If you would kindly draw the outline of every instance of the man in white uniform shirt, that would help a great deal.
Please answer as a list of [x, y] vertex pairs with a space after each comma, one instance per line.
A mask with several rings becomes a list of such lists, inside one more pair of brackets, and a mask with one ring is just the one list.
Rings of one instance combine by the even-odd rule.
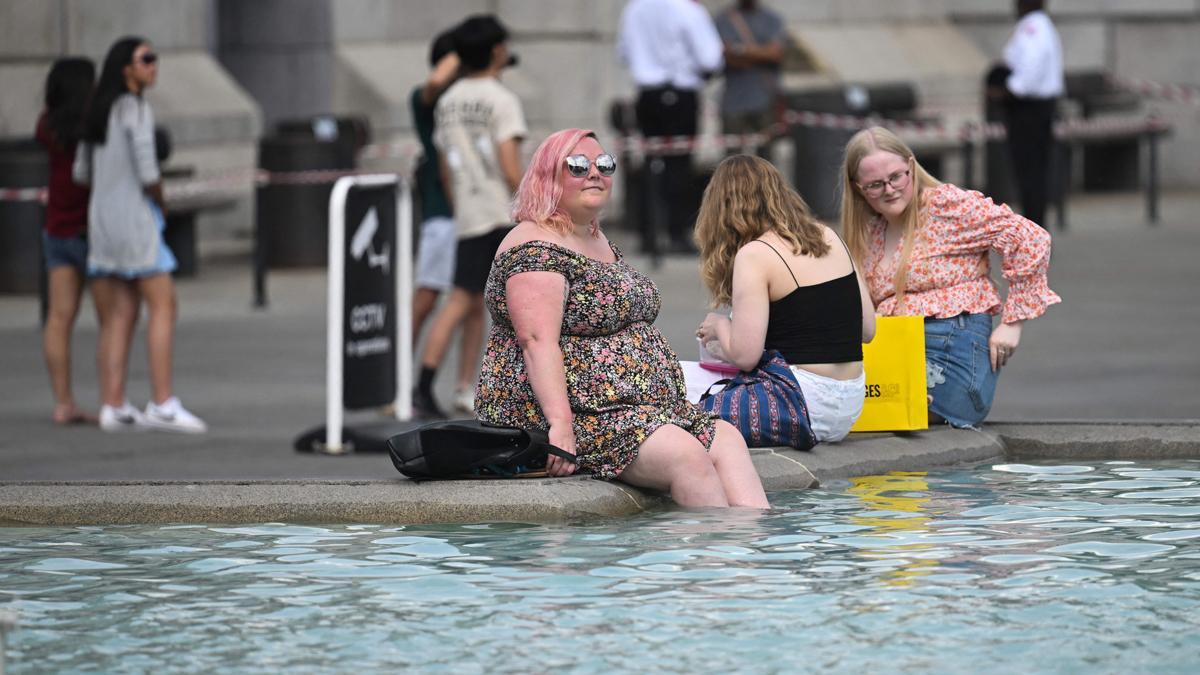
[[430, 329], [421, 361], [421, 370], [413, 405], [423, 417], [444, 417], [433, 396], [433, 381], [456, 328], [463, 326], [464, 359], [469, 353], [474, 362], [460, 366], [460, 373], [469, 374], [458, 381], [454, 402], [456, 409], [471, 413], [477, 363], [483, 340], [484, 288], [499, 244], [512, 226], [509, 203], [521, 179], [520, 142], [528, 132], [519, 98], [499, 82], [500, 72], [514, 61], [507, 48], [508, 31], [493, 15], [476, 15], [465, 20], [454, 31], [455, 50], [460, 60], [460, 78], [443, 93], [436, 104], [434, 141], [439, 151], [443, 180], [458, 228], [455, 270], [451, 294]]
[[1058, 34], [1046, 11], [1042, 0], [1016, 0], [1018, 21], [1004, 49], [1004, 62], [1011, 71], [1006, 80], [1009, 96], [1006, 120], [1008, 142], [1022, 209], [1022, 215], [1043, 226], [1049, 190], [1049, 169], [1053, 144], [1053, 123], [1057, 101], [1064, 89], [1062, 45]]
[[[694, 137], [698, 130], [698, 92], [707, 78], [723, 67], [723, 45], [712, 18], [704, 7], [694, 0], [631, 0], [622, 11], [618, 37], [618, 51], [638, 89], [636, 112], [639, 129], [647, 137], [681, 135]], [[699, 203], [691, 185], [691, 152], [668, 155], [649, 163], [650, 169], [660, 176], [662, 194], [655, 196], [664, 200], [671, 252], [695, 252], [691, 242], [692, 224]], [[651, 231], [643, 226], [643, 250], [657, 250], [657, 242], [651, 238]]]

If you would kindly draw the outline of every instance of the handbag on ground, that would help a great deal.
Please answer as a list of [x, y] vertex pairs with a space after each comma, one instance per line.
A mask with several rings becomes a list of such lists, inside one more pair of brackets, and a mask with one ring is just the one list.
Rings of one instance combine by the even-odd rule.
[[549, 443], [547, 431], [490, 425], [475, 419], [434, 421], [421, 427], [389, 438], [387, 444], [392, 462], [398, 471], [409, 478], [423, 480], [476, 478], [544, 477], [548, 455], [552, 454], [572, 463], [577, 463], [574, 456]]

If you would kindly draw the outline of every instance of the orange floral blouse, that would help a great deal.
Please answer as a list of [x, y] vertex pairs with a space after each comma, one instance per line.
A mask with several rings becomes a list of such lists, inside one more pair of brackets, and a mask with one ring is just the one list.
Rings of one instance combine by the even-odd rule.
[[[977, 191], [968, 191], [950, 184], [942, 184], [923, 193], [918, 240], [914, 243], [905, 293], [905, 314], [948, 319], [963, 312], [993, 314], [1002, 313], [1002, 320], [1007, 323], [1038, 317], [1051, 305], [1061, 302], [1061, 298], [1048, 288], [1047, 277], [1052, 239], [1047, 231], [1003, 205], [998, 205]], [[869, 225], [869, 248], [864, 266], [866, 281], [878, 314], [892, 316], [896, 311], [894, 280], [904, 240], [886, 261], [884, 255], [887, 222], [877, 216]], [[1002, 302], [996, 287], [990, 276], [989, 249], [997, 250], [1002, 259], [1002, 274], [1009, 284], [1007, 299]]]

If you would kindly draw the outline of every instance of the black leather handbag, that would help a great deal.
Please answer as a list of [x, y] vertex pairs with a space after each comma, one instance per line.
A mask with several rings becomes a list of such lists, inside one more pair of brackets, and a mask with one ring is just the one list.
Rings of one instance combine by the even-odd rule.
[[487, 425], [477, 420], [449, 420], [435, 422], [389, 438], [386, 445], [395, 468], [405, 476], [418, 480], [519, 477], [544, 477], [548, 455], [553, 454], [572, 463], [577, 462], [575, 457], [549, 443], [546, 431]]

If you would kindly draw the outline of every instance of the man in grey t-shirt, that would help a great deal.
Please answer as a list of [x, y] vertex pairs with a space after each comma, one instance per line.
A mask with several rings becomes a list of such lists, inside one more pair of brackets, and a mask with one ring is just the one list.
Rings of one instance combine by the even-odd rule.
[[724, 10], [716, 17], [716, 26], [724, 44], [725, 72], [725, 84], [720, 107], [724, 133], [751, 133], [763, 131], [773, 123], [773, 107], [779, 87], [780, 69], [784, 54], [785, 33], [783, 21], [778, 14], [761, 6], [757, 0], [739, 0], [737, 4]]

